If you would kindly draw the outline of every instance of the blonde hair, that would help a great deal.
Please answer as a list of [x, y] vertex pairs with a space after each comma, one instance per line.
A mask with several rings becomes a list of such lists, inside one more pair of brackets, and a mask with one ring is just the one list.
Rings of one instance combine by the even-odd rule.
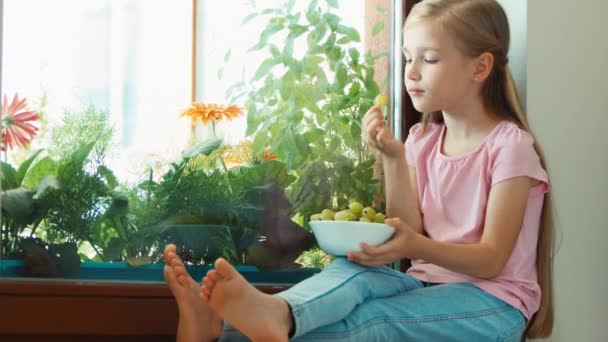
[[[510, 40], [510, 32], [508, 20], [505, 11], [496, 0], [424, 0], [413, 7], [406, 20], [406, 24], [421, 20], [430, 19], [439, 23], [453, 36], [460, 51], [469, 57], [476, 57], [486, 52], [492, 53], [494, 60], [493, 69], [483, 85], [482, 94], [485, 107], [489, 111], [514, 122], [521, 128], [532, 134], [525, 114], [522, 108], [508, 64], [507, 56]], [[548, 337], [552, 332], [554, 317], [552, 270], [554, 251], [554, 237], [552, 203], [550, 194], [546, 192], [541, 217], [537, 249], [537, 264], [538, 280], [542, 293], [540, 308], [531, 319], [526, 330], [526, 336], [531, 338]], [[422, 119], [423, 131], [430, 122], [443, 122], [441, 110], [436, 112], [424, 113]], [[535, 140], [534, 147], [539, 156], [543, 168], [547, 169], [543, 152]]]

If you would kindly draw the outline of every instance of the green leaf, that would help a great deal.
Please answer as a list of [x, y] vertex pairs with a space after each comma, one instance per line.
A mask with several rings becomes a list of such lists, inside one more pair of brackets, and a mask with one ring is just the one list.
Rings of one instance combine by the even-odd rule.
[[264, 60], [258, 69], [257, 69], [255, 74], [253, 80], [259, 80], [263, 77], [267, 75], [270, 71], [278, 62], [276, 58], [271, 58]]
[[284, 24], [280, 21], [275, 21], [271, 20], [267, 26], [262, 32], [259, 40], [256, 45], [249, 49], [249, 51], [255, 51], [259, 50], [263, 48], [267, 45], [269, 39], [275, 34], [280, 31], [284, 28]]
[[97, 136], [77, 150], [71, 157], [68, 162], [70, 163], [79, 169], [81, 169], [88, 158], [96, 143], [100, 135]]
[[337, 9], [339, 8], [338, 3], [338, 1], [336, 0], [327, 0], [327, 2], [329, 6]]
[[325, 73], [322, 69], [319, 69], [316, 74], [316, 81], [318, 86], [319, 94], [318, 96], [317, 94], [317, 99], [320, 95], [324, 95], [327, 91], [328, 86], [329, 88], [329, 83], [327, 77]]
[[313, 0], [309, 5], [306, 15], [307, 19], [310, 23], [314, 25], [318, 24], [320, 20], [320, 16], [318, 6], [318, 2], [317, 0]]
[[385, 8], [380, 6], [377, 7], [377, 12], [382, 15], [384, 16], [388, 16], [389, 15], [389, 11]]
[[5, 189], [13, 189], [19, 187], [17, 180], [17, 172], [11, 164], [3, 162], [1, 162], [1, 171], [2, 187]]
[[208, 155], [218, 149], [222, 144], [222, 140], [217, 138], [211, 138], [201, 143], [191, 147], [182, 152], [182, 156], [185, 158], [192, 158], [201, 155]]
[[287, 100], [291, 97], [295, 95], [296, 91], [296, 78], [293, 72], [289, 71], [285, 73], [285, 74], [281, 80], [279, 89], [281, 97], [283, 100]]
[[305, 56], [302, 60], [303, 68], [305, 73], [312, 76], [317, 74], [320, 68], [320, 64], [324, 62], [324, 58], [319, 56], [315, 56], [313, 55], [311, 56]]
[[340, 45], [343, 45], [349, 43], [351, 41], [348, 37], [344, 36], [346, 37], [343, 37], [339, 39], [338, 39], [336, 43]]
[[33, 192], [25, 188], [21, 187], [20, 188], [12, 189], [2, 192], [1, 195], [2, 210], [6, 213], [6, 215], [12, 218], [17, 225], [26, 225], [34, 221], [32, 214], [34, 210]]
[[285, 59], [290, 59], [293, 57], [294, 39], [292, 38], [288, 38], [285, 44], [285, 46], [282, 53], [282, 57], [285, 61]]
[[305, 132], [303, 135], [306, 140], [310, 143], [315, 143], [322, 140], [325, 134], [325, 131], [319, 128], [314, 128]]
[[260, 12], [260, 15], [264, 15], [277, 13], [277, 10], [272, 8], [267, 8], [269, 9], [266, 9]]
[[307, 32], [308, 30], [308, 26], [298, 25], [289, 25], [288, 27], [290, 31], [288, 38], [290, 38], [294, 39]]
[[295, 136], [296, 144], [299, 154], [306, 159], [310, 155], [311, 151], [311, 148], [307, 140], [303, 135], [297, 134]]
[[349, 97], [353, 98], [357, 96], [359, 93], [360, 87], [361, 87], [359, 82], [354, 82], [349, 90]]
[[336, 40], [337, 36], [335, 33], [331, 33], [328, 37], [326, 41], [322, 44], [323, 47], [327, 49], [334, 47], [336, 44]]
[[269, 45], [269, 50], [274, 58], [281, 56], [281, 52], [277, 47], [276, 45], [272, 44]]
[[359, 63], [360, 53], [356, 48], [350, 48], [348, 51], [350, 57], [352, 61], [355, 65]]
[[360, 34], [355, 28], [341, 25], [337, 31], [345, 35], [349, 40], [350, 41], [356, 42], [360, 42], [361, 38], [360, 39]]
[[104, 165], [100, 165], [97, 170], [100, 175], [105, 179], [106, 183], [110, 189], [112, 189], [116, 188], [119, 184], [118, 180], [111, 169], [110, 169]]
[[336, 46], [334, 46], [330, 51], [328, 54], [329, 58], [332, 62], [335, 62], [339, 60], [342, 56], [342, 51], [340, 47]]
[[289, 0], [286, 5], [286, 13], [291, 13], [295, 4], [295, 0]]
[[372, 36], [376, 36], [378, 34], [382, 31], [384, 30], [384, 21], [379, 21], [374, 24], [372, 31]]
[[225, 54], [224, 58], [224, 62], [228, 62], [230, 60], [231, 56], [231, 49], [229, 49]]
[[19, 186], [23, 184], [22, 183], [30, 167], [36, 158], [42, 151], [42, 149], [38, 149], [40, 150], [35, 151], [32, 155], [22, 162], [17, 171], [15, 180]]
[[35, 164], [31, 168], [23, 181], [23, 185], [29, 188], [33, 188], [37, 184], [46, 176], [55, 175], [58, 169], [58, 163], [50, 157], [46, 156], [41, 159]]
[[329, 26], [332, 30], [332, 31], [336, 31], [338, 29], [341, 18], [338, 16], [334, 14], [330, 13], [325, 13], [323, 16], [323, 17]]
[[310, 48], [317, 46], [320, 42], [323, 37], [325, 31], [321, 28], [317, 27], [317, 28], [311, 31], [307, 36], [307, 43]]
[[263, 131], [265, 132], [261, 132], [261, 134], [257, 134], [254, 139], [252, 146], [252, 148], [254, 155], [262, 155], [263, 152], [267, 145], [268, 137], [268, 131]]
[[259, 13], [255, 12], [248, 15], [242, 20], [241, 25], [245, 25], [251, 21], [251, 20], [260, 15]]
[[345, 87], [347, 82], [347, 71], [346, 67], [342, 64], [338, 66], [338, 69], [336, 75], [336, 80], [339, 86], [341, 87]]

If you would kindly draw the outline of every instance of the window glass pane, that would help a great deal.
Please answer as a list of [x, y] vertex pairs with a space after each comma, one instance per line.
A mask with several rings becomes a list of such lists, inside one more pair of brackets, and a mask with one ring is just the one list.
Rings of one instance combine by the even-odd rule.
[[360, 141], [361, 119], [381, 91], [386, 92], [386, 66], [388, 47], [388, 1], [379, 1], [373, 6], [363, 0], [322, 1], [96, 0], [6, 0], [4, 9], [3, 78], [3, 147], [1, 277], [19, 277], [162, 281], [162, 250], [167, 243], [174, 243], [194, 278], [200, 278], [217, 256], [229, 259], [253, 282], [295, 282], [314, 273], [333, 259], [318, 248], [308, 220], [328, 208], [337, 214], [354, 201], [384, 212], [373, 155]]

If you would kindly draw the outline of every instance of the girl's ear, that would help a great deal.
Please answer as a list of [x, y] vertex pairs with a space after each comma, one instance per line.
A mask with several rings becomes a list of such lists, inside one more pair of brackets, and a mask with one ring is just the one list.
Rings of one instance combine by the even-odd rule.
[[475, 65], [475, 71], [473, 77], [474, 81], [484, 81], [490, 74], [493, 68], [494, 58], [493, 53], [485, 52], [476, 58]]

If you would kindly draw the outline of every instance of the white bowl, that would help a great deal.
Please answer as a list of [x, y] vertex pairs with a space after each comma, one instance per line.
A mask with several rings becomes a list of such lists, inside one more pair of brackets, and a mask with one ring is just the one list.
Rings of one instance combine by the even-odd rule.
[[360, 244], [364, 242], [371, 246], [377, 246], [387, 241], [394, 234], [394, 228], [384, 223], [376, 223], [353, 221], [331, 221], [311, 221], [309, 222], [320, 248], [327, 254], [338, 256], [345, 256], [350, 251], [361, 251]]

